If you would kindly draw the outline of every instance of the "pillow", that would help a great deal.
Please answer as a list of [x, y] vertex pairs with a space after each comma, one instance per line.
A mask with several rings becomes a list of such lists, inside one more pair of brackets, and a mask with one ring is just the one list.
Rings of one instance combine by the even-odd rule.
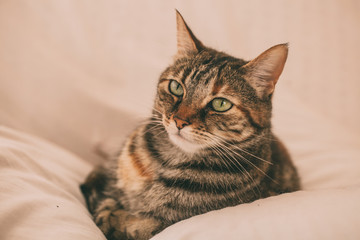
[[324, 190], [314, 191], [301, 191], [277, 196], [259, 200], [254, 202], [211, 212], [188, 219], [172, 225], [156, 236], [151, 240], [217, 240], [221, 239], [232, 240], [275, 239], [279, 240], [298, 239], [316, 240], [321, 239], [360, 239], [359, 223], [360, 219], [359, 213], [360, 209], [359, 198], [360, 200], [360, 188], [351, 188], [347, 189]]
[[92, 167], [89, 163], [68, 152], [45, 141], [5, 127], [0, 125], [0, 227], [1, 239], [35, 239], [39, 240], [46, 239], [78, 240], [105, 239], [104, 235], [96, 226], [86, 208], [79, 186]]

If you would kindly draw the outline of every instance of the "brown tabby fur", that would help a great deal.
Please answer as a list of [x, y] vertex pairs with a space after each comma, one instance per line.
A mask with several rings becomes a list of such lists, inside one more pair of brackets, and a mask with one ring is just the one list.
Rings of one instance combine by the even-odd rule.
[[[177, 13], [178, 51], [174, 63], [161, 74], [154, 106], [153, 114], [149, 122], [141, 125], [131, 134], [118, 157], [95, 169], [89, 176], [81, 188], [96, 223], [108, 239], [148, 239], [168, 226], [183, 219], [213, 210], [236, 205], [287, 192], [299, 190], [300, 186], [297, 173], [284, 146], [271, 132], [271, 97], [276, 83], [284, 67], [288, 49], [286, 43], [274, 46], [250, 62], [235, 58], [204, 46], [193, 34], [179, 13]], [[223, 98], [231, 102], [232, 106], [228, 111], [217, 112], [211, 104], [214, 98]], [[183, 88], [183, 93], [180, 97], [170, 92], [169, 84], [173, 79]]]

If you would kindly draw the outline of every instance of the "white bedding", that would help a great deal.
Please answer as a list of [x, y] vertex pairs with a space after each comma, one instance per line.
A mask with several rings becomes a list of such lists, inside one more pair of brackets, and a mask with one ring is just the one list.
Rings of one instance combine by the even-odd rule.
[[79, 189], [79, 185], [87, 172], [91, 169], [90, 164], [68, 152], [49, 143], [5, 127], [1, 125], [0, 133], [0, 239], [80, 239], [104, 239], [103, 235], [93, 222], [85, 206]]
[[175, 51], [175, 18], [174, 7], [178, 8], [199, 38], [206, 44], [249, 59], [274, 44], [290, 41], [290, 56], [274, 95], [274, 132], [287, 144], [302, 179], [303, 190], [205, 214], [175, 224], [153, 238], [157, 240], [210, 239], [360, 239], [360, 85], [357, 67], [360, 54], [358, 44], [360, 37], [359, 4], [340, 1], [329, 1], [325, 7], [321, 1], [311, 0], [290, 4], [286, 0], [241, 2], [205, 1], [152, 1], [141, 5], [128, 1], [87, 2], [75, 1], [19, 1], [3, 0], [0, 4], [0, 233], [0, 240], [76, 239], [80, 240], [105, 239], [92, 221], [78, 187], [93, 166], [103, 160], [92, 151], [97, 143], [110, 152], [120, 147], [122, 141], [141, 118], [150, 112], [155, 87], [159, 73], [171, 60], [171, 56]]

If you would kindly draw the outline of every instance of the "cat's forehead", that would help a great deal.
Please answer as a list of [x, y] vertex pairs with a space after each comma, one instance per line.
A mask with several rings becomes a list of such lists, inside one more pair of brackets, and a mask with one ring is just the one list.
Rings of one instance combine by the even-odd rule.
[[210, 95], [214, 96], [238, 87], [241, 83], [242, 76], [241, 70], [241, 66], [245, 64], [245, 60], [237, 59], [223, 53], [217, 52], [212, 53], [204, 52], [197, 55], [185, 62], [179, 75], [181, 81], [185, 86], [187, 90], [187, 94], [192, 96], [193, 95], [200, 97], [204, 97]]

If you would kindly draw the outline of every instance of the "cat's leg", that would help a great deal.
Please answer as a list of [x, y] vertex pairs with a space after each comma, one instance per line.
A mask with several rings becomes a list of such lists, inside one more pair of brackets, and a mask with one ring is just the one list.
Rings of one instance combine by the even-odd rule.
[[109, 185], [110, 181], [108, 170], [102, 166], [98, 166], [89, 174], [85, 182], [80, 187], [81, 190], [86, 201], [89, 211], [93, 214], [101, 201], [105, 198], [104, 192], [106, 187]]
[[131, 214], [127, 211], [115, 200], [111, 198], [107, 198], [100, 204], [94, 216], [94, 220], [97, 225], [103, 232], [108, 239], [113, 240], [147, 240], [160, 231], [164, 228], [161, 222], [155, 219], [142, 216], [136, 216]]

